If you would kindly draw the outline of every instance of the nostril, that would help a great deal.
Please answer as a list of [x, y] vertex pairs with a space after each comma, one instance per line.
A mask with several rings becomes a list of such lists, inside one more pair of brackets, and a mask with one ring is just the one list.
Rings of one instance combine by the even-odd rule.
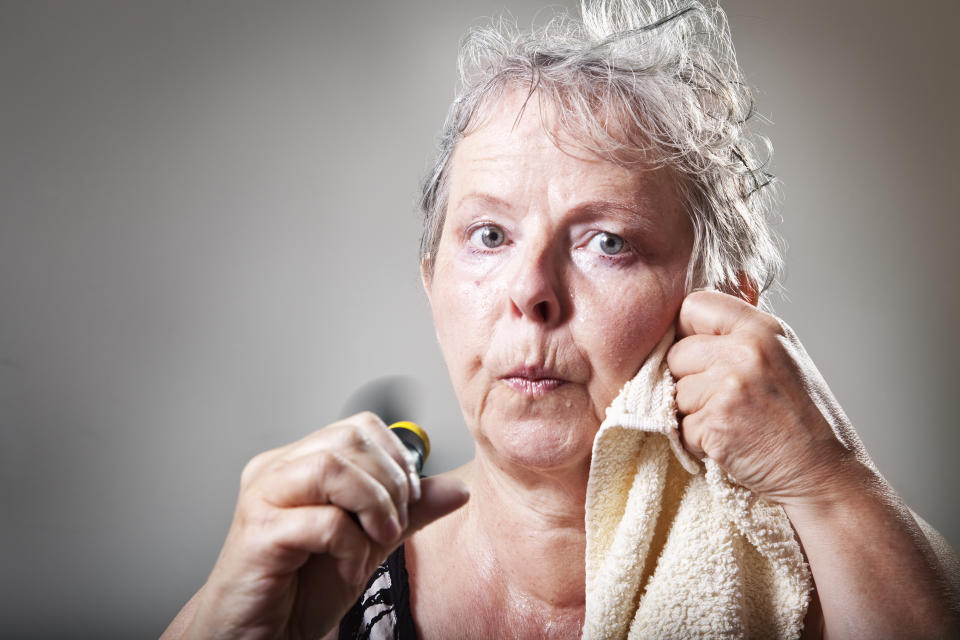
[[549, 311], [549, 305], [545, 300], [535, 304], [534, 311], [538, 320], [542, 322], [548, 321]]

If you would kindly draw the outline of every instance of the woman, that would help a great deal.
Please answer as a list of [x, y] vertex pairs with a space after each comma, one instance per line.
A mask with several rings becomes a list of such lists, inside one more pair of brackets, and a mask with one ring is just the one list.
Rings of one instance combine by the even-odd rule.
[[[426, 638], [579, 637], [585, 619], [584, 507], [593, 443], [606, 409], [670, 330], [678, 334], [665, 359], [675, 378], [683, 447], [698, 458], [710, 458], [739, 483], [785, 512], [803, 548], [816, 586], [803, 631], [811, 637], [946, 637], [957, 630], [948, 556], [938, 557], [919, 524], [871, 464], [845, 416], [792, 331], [760, 307], [780, 268], [776, 245], [767, 223], [770, 178], [761, 170], [745, 124], [751, 104], [734, 59], [722, 12], [700, 6], [597, 5], [585, 6], [583, 23], [562, 19], [537, 32], [518, 34], [502, 27], [476, 30], [461, 51], [463, 86], [446, 122], [436, 169], [424, 184], [421, 268], [439, 339], [467, 425], [476, 441], [475, 460], [459, 470], [421, 481], [399, 443], [374, 414], [356, 415], [252, 460], [244, 470], [235, 518], [210, 578], [169, 627], [167, 637], [351, 637], [358, 632], [411, 634]], [[370, 615], [370, 602], [356, 604], [375, 569], [370, 593], [390, 584], [397, 599]], [[376, 569], [390, 555], [388, 575]]]

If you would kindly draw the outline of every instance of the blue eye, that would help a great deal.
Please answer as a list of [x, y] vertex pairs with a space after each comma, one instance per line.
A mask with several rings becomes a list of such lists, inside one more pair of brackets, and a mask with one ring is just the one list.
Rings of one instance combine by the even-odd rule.
[[475, 245], [490, 249], [498, 247], [503, 244], [505, 237], [505, 232], [501, 227], [491, 224], [486, 224], [472, 231], [470, 237], [470, 241]]
[[601, 232], [593, 236], [588, 243], [587, 247], [594, 251], [601, 252], [607, 255], [616, 255], [622, 252], [626, 245], [625, 240], [618, 235], [606, 232]]

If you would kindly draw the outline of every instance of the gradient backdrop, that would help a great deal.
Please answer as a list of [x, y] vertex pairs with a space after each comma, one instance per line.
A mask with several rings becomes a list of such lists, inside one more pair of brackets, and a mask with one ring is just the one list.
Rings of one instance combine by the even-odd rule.
[[[0, 637], [155, 637], [209, 572], [228, 526], [242, 466], [256, 452], [292, 441], [338, 417], [346, 397], [363, 383], [387, 374], [409, 374], [421, 383], [422, 419], [434, 439], [433, 473], [467, 461], [472, 450], [440, 358], [416, 268], [418, 218], [412, 205], [453, 89], [456, 45], [465, 28], [507, 8], [524, 25], [534, 19], [540, 1], [390, 2], [136, 2], [1, 0], [0, 22]], [[957, 403], [958, 217], [953, 184], [959, 167], [956, 0], [914, 2], [739, 0], [726, 3], [735, 41], [776, 149], [774, 171], [783, 181], [789, 300], [775, 303], [817, 362], [881, 469], [914, 509], [960, 545]]]

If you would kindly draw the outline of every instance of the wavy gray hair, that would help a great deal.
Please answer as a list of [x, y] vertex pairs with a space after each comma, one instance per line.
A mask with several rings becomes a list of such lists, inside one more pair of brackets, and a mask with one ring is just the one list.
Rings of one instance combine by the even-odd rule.
[[505, 21], [471, 30], [462, 42], [458, 63], [460, 74], [458, 90], [441, 132], [435, 165], [422, 184], [420, 208], [425, 218], [420, 250], [420, 262], [429, 277], [445, 219], [451, 158], [457, 142], [481, 124], [485, 110], [509, 89], [521, 88], [528, 92], [526, 105], [534, 95], [554, 107], [561, 130], [585, 148], [622, 166], [669, 166], [680, 176], [681, 196], [694, 227], [694, 246], [687, 274], [687, 288], [714, 287], [726, 291], [764, 293], [777, 282], [783, 267], [779, 241], [770, 224], [774, 207], [773, 176], [766, 172], [758, 148], [765, 147], [767, 159], [772, 150], [767, 139], [753, 134], [746, 125], [754, 113], [752, 96], [737, 63], [725, 14], [718, 6], [672, 0], [581, 0], [582, 21], [561, 13], [541, 27], [523, 32]]

